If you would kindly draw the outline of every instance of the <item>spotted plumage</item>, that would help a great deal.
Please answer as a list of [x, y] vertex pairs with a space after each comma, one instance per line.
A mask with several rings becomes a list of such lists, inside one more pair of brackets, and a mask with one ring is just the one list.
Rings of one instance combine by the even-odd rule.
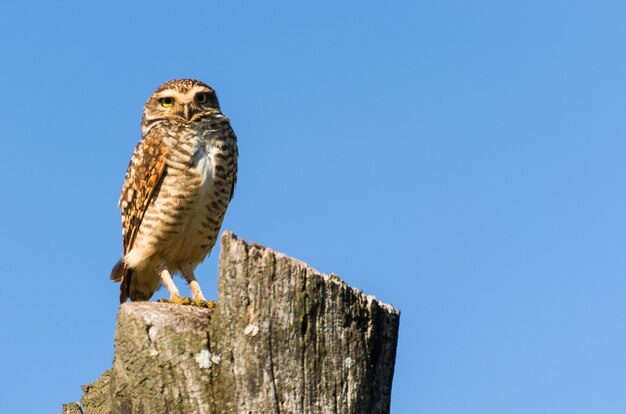
[[149, 300], [161, 284], [165, 284], [173, 301], [181, 298], [171, 276], [179, 271], [188, 282], [196, 301], [205, 301], [195, 277], [194, 269], [210, 252], [216, 240], [228, 205], [233, 195], [237, 174], [237, 140], [228, 120], [221, 112], [214, 90], [204, 83], [186, 79], [170, 81], [160, 86], [151, 96], [145, 105], [142, 123], [142, 138], [136, 147], [128, 167], [119, 203], [122, 213], [123, 257], [113, 269], [110, 279], [121, 282], [120, 300]]

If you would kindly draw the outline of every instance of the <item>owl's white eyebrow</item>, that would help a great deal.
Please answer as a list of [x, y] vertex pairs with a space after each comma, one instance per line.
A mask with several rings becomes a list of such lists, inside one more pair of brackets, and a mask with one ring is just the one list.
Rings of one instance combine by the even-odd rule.
[[194, 95], [199, 92], [211, 93], [211, 90], [207, 89], [206, 87], [200, 86], [194, 86], [190, 91], [190, 93], [193, 93]]
[[171, 97], [178, 98], [182, 96], [179, 92], [172, 90], [167, 90], [160, 92], [154, 96], [158, 99], [166, 97]]
[[156, 100], [167, 97], [172, 97], [179, 101], [183, 101], [185, 97], [189, 97], [194, 96], [199, 92], [211, 93], [211, 91], [206, 89], [206, 88], [201, 86], [197, 86], [193, 88], [187, 93], [185, 95], [178, 91], [174, 90], [166, 90], [162, 91], [155, 95]]

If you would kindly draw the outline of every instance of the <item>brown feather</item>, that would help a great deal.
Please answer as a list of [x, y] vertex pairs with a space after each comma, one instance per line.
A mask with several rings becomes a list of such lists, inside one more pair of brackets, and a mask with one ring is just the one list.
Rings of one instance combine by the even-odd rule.
[[[164, 178], [166, 171], [166, 163], [165, 159], [167, 150], [157, 133], [149, 133], [139, 143], [134, 152], [128, 167], [119, 203], [122, 213], [123, 253], [125, 255], [131, 250], [145, 213], [152, 199], [154, 193]], [[133, 270], [124, 268], [116, 271], [117, 265], [111, 275], [121, 282], [120, 291], [120, 299], [121, 303], [125, 302], [129, 296], [130, 283]]]

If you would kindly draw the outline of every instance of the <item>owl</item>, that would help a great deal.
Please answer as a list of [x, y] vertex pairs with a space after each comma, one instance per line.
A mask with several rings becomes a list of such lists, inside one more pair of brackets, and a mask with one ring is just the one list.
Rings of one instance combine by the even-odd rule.
[[[142, 120], [142, 137], [135, 149], [127, 169], [119, 204], [122, 215], [123, 258], [113, 267], [110, 279], [120, 283], [120, 302], [149, 300], [161, 285], [166, 285], [172, 303], [189, 303], [205, 305], [206, 301], [194, 274], [195, 269], [212, 250], [229, 203], [232, 198], [237, 177], [238, 146], [236, 137], [230, 125], [229, 118], [222, 114], [215, 92], [211, 87], [197, 80], [182, 79], [165, 82], [150, 97], [145, 105]], [[194, 301], [182, 298], [171, 277], [179, 272], [188, 282]]]

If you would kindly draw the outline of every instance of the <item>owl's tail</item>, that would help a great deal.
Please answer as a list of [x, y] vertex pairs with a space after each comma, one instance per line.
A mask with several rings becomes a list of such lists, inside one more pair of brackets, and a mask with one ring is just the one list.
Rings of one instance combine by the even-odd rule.
[[117, 282], [121, 282], [120, 289], [120, 303], [124, 303], [128, 300], [130, 292], [130, 284], [132, 276], [132, 269], [128, 269], [124, 266], [123, 259], [120, 259], [113, 268], [110, 275], [110, 280]]

